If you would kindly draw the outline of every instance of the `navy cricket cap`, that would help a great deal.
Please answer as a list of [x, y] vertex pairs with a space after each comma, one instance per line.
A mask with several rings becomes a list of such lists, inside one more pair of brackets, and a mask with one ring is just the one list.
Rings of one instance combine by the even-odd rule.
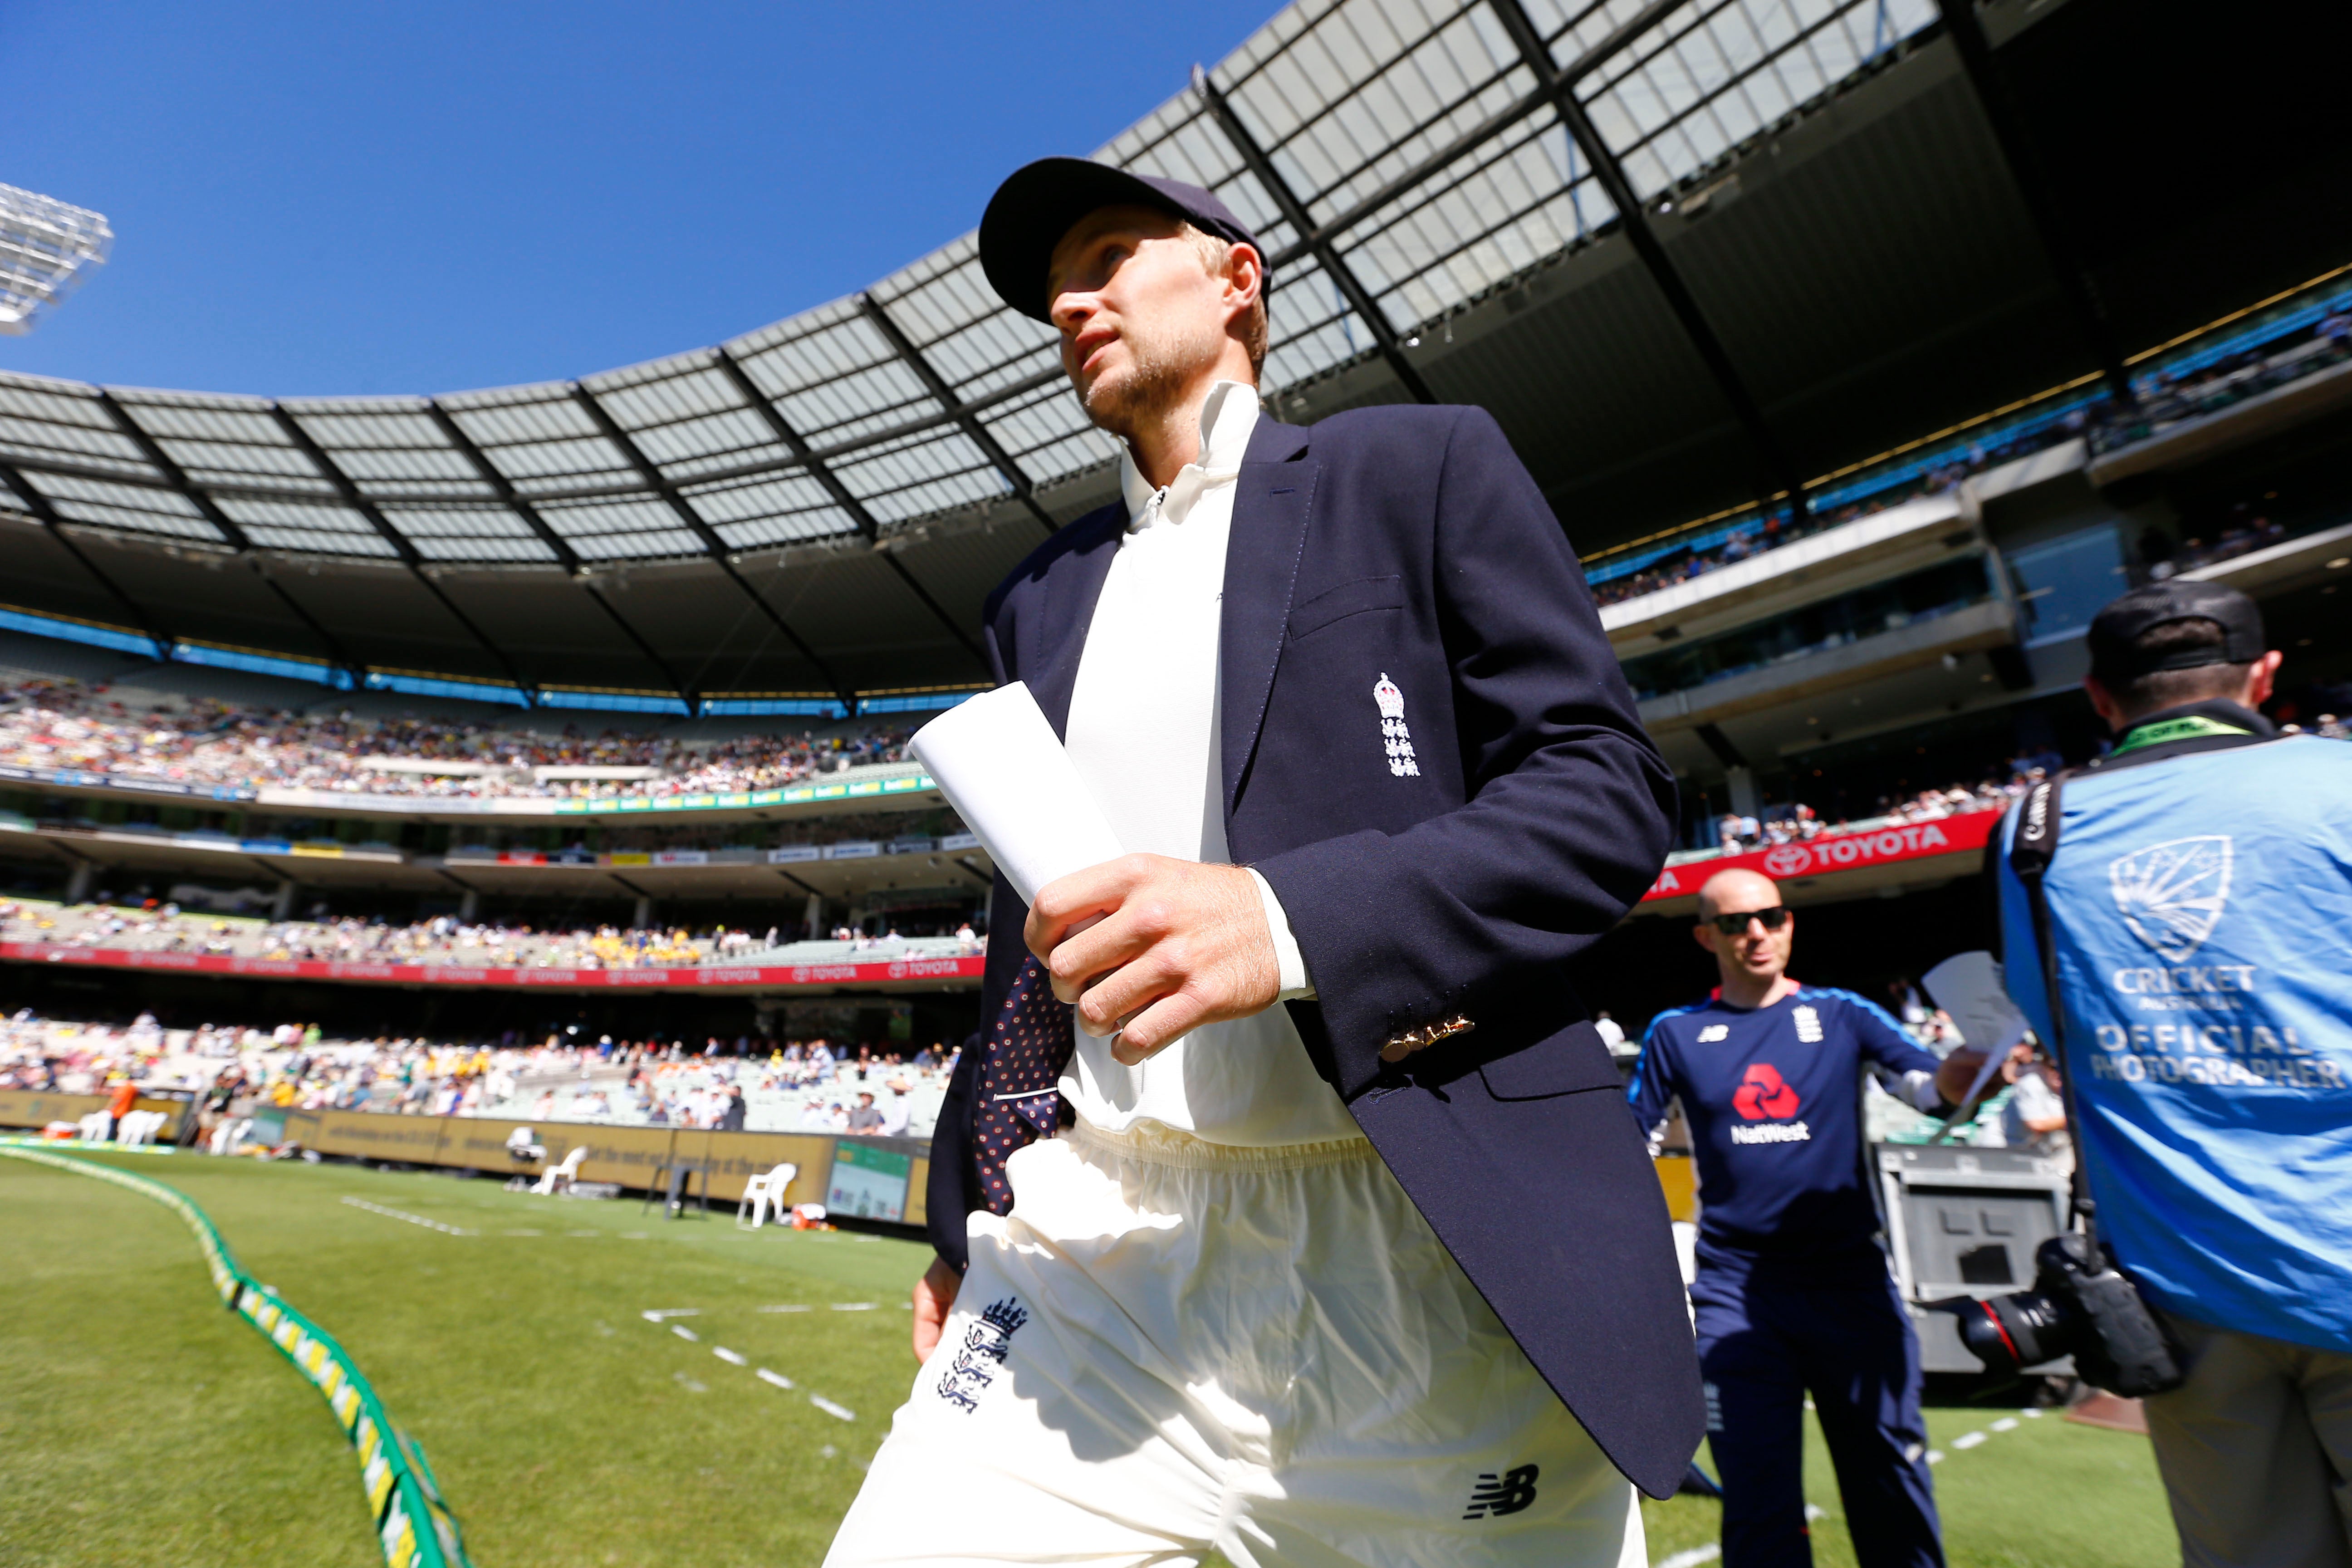
[[[2094, 676], [2105, 685], [2116, 685], [2154, 672], [2223, 664], [2248, 664], [2261, 658], [2266, 650], [2260, 611], [2251, 597], [2235, 589], [2207, 582], [2173, 580], [2135, 588], [2105, 605], [2095, 617], [2087, 636]], [[2137, 638], [2157, 627], [2189, 619], [2209, 619], [2223, 628], [2221, 643], [2150, 653], [2134, 647]]]
[[[1053, 250], [1081, 217], [1108, 205], [1141, 205], [1160, 209], [1227, 242], [1246, 244], [1268, 259], [1255, 235], [1215, 195], [1203, 188], [1162, 177], [1139, 174], [1079, 157], [1051, 157], [1029, 163], [1009, 176], [992, 197], [978, 230], [982, 271], [1005, 302], [1022, 314], [1050, 323], [1047, 274]], [[1272, 282], [1269, 267], [1261, 294], [1270, 294]]]

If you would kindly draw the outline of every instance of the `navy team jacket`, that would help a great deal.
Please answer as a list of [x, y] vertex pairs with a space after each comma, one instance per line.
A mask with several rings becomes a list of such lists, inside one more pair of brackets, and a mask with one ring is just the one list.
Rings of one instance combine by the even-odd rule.
[[[1671, 844], [1673, 777], [1647, 736], [1564, 532], [1492, 418], [1476, 408], [1391, 405], [1344, 412], [1306, 429], [1261, 419], [1240, 472], [1224, 581], [1220, 667], [1223, 806], [1232, 853], [1265, 876], [1281, 900], [1321, 1001], [1288, 1004], [1308, 1050], [1411, 1197], [1547, 1380], [1619, 1469], [1652, 1496], [1673, 1492], [1703, 1434], [1696, 1363], [1661, 1188], [1620, 1097], [1620, 1075], [1562, 973], [1564, 961], [1610, 930], [1654, 878]], [[1015, 570], [987, 603], [985, 634], [997, 677], [1025, 681], [1056, 732], [1063, 731], [1087, 630], [1127, 517], [1118, 502], [1064, 528]], [[974, 1049], [968, 1052], [935, 1136], [928, 1216], [940, 1255], [962, 1266], [966, 1215], [982, 1206], [970, 1152]], [[993, 1016], [1023, 962], [1024, 907], [1001, 877], [994, 890], [982, 1016]], [[1393, 1037], [1460, 1016], [1475, 1026], [1391, 1065], [1380, 1054]], [[1381, 703], [1401, 694], [1413, 768], [1391, 768], [1396, 726]]]

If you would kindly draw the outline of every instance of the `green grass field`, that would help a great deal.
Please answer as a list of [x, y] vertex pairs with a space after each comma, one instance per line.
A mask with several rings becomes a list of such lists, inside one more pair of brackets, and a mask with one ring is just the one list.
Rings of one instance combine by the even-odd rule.
[[[846, 1233], [739, 1232], [725, 1215], [666, 1223], [628, 1202], [555, 1202], [443, 1176], [180, 1156], [120, 1162], [180, 1189], [208, 1212], [246, 1268], [340, 1338], [399, 1423], [426, 1447], [478, 1568], [610, 1564], [815, 1565], [910, 1383], [906, 1289], [926, 1257], [917, 1244]], [[56, 1565], [238, 1563], [250, 1568], [363, 1568], [379, 1562], [349, 1448], [320, 1397], [257, 1333], [218, 1304], [187, 1229], [163, 1206], [104, 1184], [0, 1159], [0, 1206], [9, 1228], [7, 1306], [0, 1336], [0, 1564]], [[2179, 1558], [2146, 1439], [2084, 1428], [2047, 1415], [1991, 1431], [2011, 1411], [1930, 1411], [1950, 1561], [1960, 1568], [2153, 1568]], [[1684, 1498], [1645, 1507], [1654, 1563], [1715, 1541], [1715, 1505]], [[1807, 1466], [1818, 1563], [1852, 1563], [1830, 1468], [1815, 1436]], [[344, 1202], [349, 1197], [477, 1234], [454, 1235]], [[695, 1313], [649, 1323], [642, 1313], [681, 1309]], [[758, 1378], [762, 1367], [793, 1382], [789, 1391]]]

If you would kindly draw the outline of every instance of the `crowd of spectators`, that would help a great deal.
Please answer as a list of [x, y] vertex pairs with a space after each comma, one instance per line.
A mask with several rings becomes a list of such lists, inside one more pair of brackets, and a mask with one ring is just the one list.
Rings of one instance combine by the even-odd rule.
[[2036, 766], [2013, 772], [2006, 783], [1989, 778], [1973, 788], [1957, 784], [1945, 789], [1927, 789], [1898, 799], [1881, 799], [1879, 812], [1865, 819], [1827, 821], [1810, 805], [1799, 802], [1767, 807], [1764, 817], [1727, 812], [1717, 820], [1716, 853], [1736, 854], [1780, 844], [1810, 842], [1817, 837], [1934, 820], [1977, 812], [2002, 810], [2046, 774], [2043, 767]]
[[214, 1118], [247, 1119], [269, 1110], [351, 1110], [411, 1115], [483, 1116], [523, 1121], [923, 1137], [933, 1128], [956, 1054], [941, 1043], [908, 1055], [894, 1047], [808, 1040], [707, 1039], [698, 1049], [682, 1039], [595, 1040], [551, 1035], [534, 1046], [509, 1035], [492, 1043], [412, 1037], [331, 1038], [316, 1025], [285, 1024], [268, 1031], [236, 1025], [167, 1031], [148, 1013], [125, 1027], [36, 1016], [26, 1009], [0, 1024], [0, 1089], [96, 1094], [127, 1082], [145, 1092], [190, 1092]]
[[2352, 360], [2352, 310], [2338, 304], [2311, 324], [2285, 335], [2246, 345], [2224, 357], [2176, 373], [2160, 369], [2136, 379], [2137, 402], [2132, 407], [2112, 409], [2090, 430], [2091, 449], [2103, 454], [2151, 437], [2174, 425], [2219, 413], [2238, 403]]
[[[2058, 753], [2046, 751], [2020, 755], [1971, 787], [1962, 783], [1877, 799], [1875, 813], [1866, 817], [1829, 819], [1809, 805], [1797, 802], [1768, 804], [1758, 816], [1728, 811], [1715, 819], [1712, 847], [1671, 857], [1675, 864], [1850, 833], [1868, 832], [1975, 813], [2002, 811], [2064, 764]], [[2327, 739], [2352, 739], [2352, 721], [2334, 713], [2322, 713], [2308, 725], [2283, 722], [2281, 729], [2287, 733], [2307, 732]]]
[[1851, 503], [1811, 512], [1801, 520], [1780, 512], [1735, 527], [1726, 538], [1705, 547], [1677, 549], [1630, 574], [1594, 583], [1593, 594], [1600, 605], [1613, 605], [1684, 582], [1927, 495], [1949, 491], [1973, 475], [2078, 436], [2094, 421], [2088, 409], [2077, 409], [2058, 419], [2026, 427], [2000, 440], [1973, 442], [1897, 483]]
[[142, 908], [0, 900], [0, 941], [291, 961], [576, 970], [620, 970], [744, 963], [773, 954], [775, 963], [811, 962], [868, 954], [959, 956], [982, 952], [982, 942], [968, 924], [946, 937], [903, 936], [889, 928], [877, 935], [839, 927], [826, 942], [795, 943], [772, 926], [763, 932], [719, 925], [698, 931], [677, 928], [631, 929], [609, 925], [566, 930], [462, 921], [447, 915], [400, 926], [351, 917], [295, 921], [265, 921], [186, 913], [170, 903]]
[[[1937, 461], [1861, 500], [1795, 519], [1780, 512], [1745, 523], [1704, 547], [1672, 550], [1631, 573], [1593, 583], [1594, 597], [1602, 606], [1623, 602], [1696, 577], [1916, 498], [1953, 489], [1970, 476], [2083, 436], [2094, 453], [2105, 453], [2151, 437], [2179, 423], [2221, 412], [2237, 403], [2352, 360], [2352, 308], [2336, 307], [2307, 324], [2246, 346], [2225, 357], [2177, 374], [2158, 369], [2136, 378], [2137, 403], [2127, 406], [2103, 400], [2079, 407], [2056, 419], [2031, 419], [1998, 440], [1971, 442], [1950, 450]], [[2257, 517], [2234, 517], [2210, 542], [2196, 537], [2146, 555], [2155, 578], [2246, 552], [2284, 537], [2284, 529]]]
[[[41, 770], [68, 770], [241, 791], [274, 788], [449, 797], [509, 796], [667, 795], [775, 788], [853, 766], [903, 761], [908, 731], [879, 730], [851, 736], [772, 734], [704, 741], [611, 729], [593, 736], [569, 725], [559, 734], [439, 719], [376, 719], [242, 706], [207, 698], [155, 700], [139, 711], [106, 686], [42, 677], [0, 687], [0, 763]], [[657, 769], [645, 778], [542, 778], [538, 769]], [[432, 762], [463, 770], [445, 774], [414, 770]]]

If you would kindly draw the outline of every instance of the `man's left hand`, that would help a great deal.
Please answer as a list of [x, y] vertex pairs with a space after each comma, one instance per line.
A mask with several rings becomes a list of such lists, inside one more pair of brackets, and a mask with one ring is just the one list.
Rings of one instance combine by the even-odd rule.
[[[1955, 1047], [1943, 1060], [1937, 1074], [1937, 1089], [1945, 1104], [1960, 1107], [1984, 1064], [1987, 1053], [1979, 1049], [1963, 1046]], [[2002, 1085], [2002, 1076], [1997, 1073], [1987, 1084], [1985, 1097]]]
[[1255, 880], [1243, 868], [1137, 853], [1064, 877], [1040, 889], [1024, 930], [1027, 946], [1049, 970], [1056, 997], [1076, 1005], [1079, 1025], [1097, 1037], [1118, 1032], [1112, 1055], [1124, 1065], [1139, 1064], [1201, 1025], [1251, 1016], [1276, 1003], [1280, 990], [1280, 965]]

